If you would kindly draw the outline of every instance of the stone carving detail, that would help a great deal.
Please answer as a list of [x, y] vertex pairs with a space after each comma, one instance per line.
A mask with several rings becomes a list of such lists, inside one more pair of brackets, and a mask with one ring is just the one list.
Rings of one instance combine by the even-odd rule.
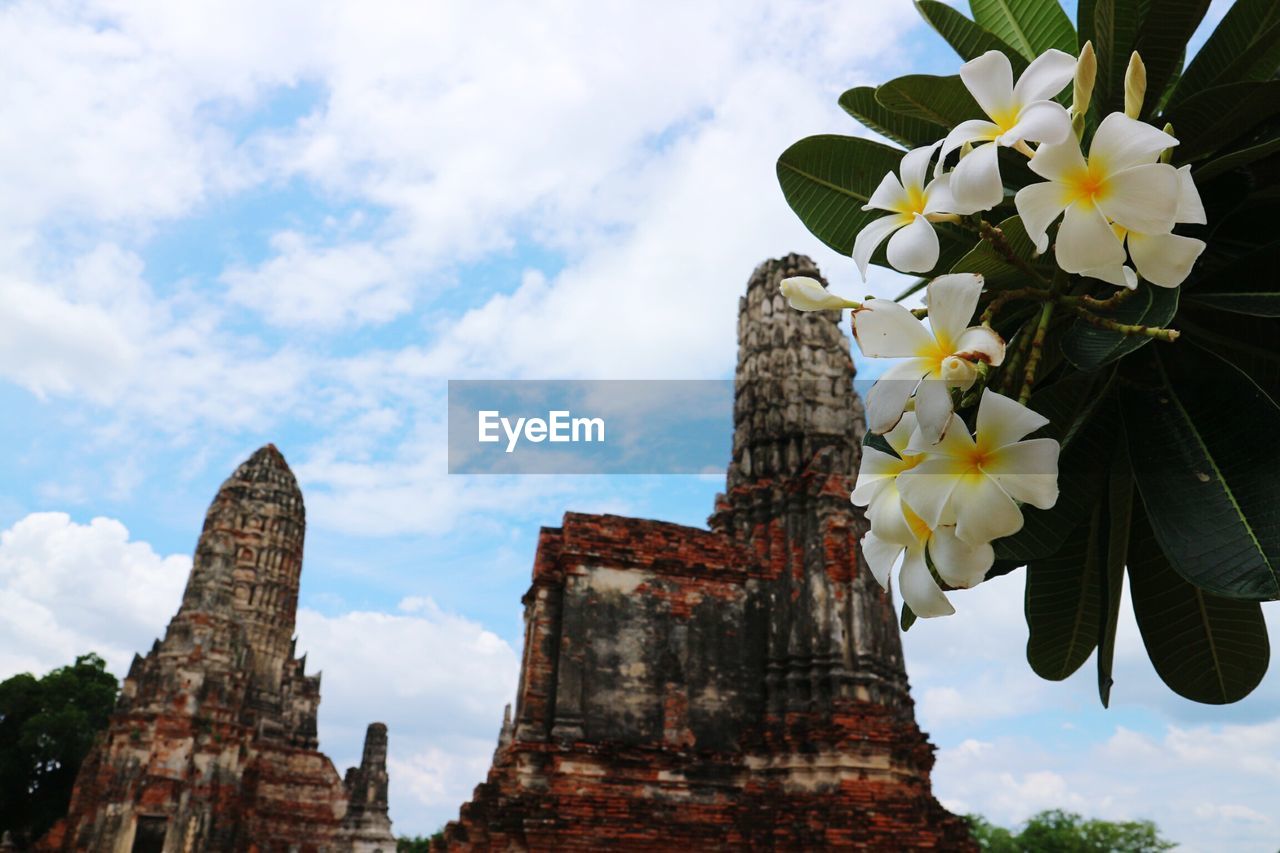
[[80, 769], [67, 817], [40, 842], [39, 849], [74, 851], [196, 851], [283, 850], [340, 853], [395, 848], [386, 813], [385, 727], [375, 723], [358, 776], [365, 781], [359, 810], [348, 808], [348, 792], [329, 759], [316, 749], [320, 677], [306, 674], [306, 660], [295, 656], [294, 634], [306, 519], [301, 492], [281, 453], [269, 444], [257, 451], [223, 483], [208, 511], [180, 608], [147, 656], [135, 656], [111, 721]]
[[525, 646], [513, 722], [504, 721], [491, 770], [436, 847], [453, 850], [914, 849], [975, 850], [964, 822], [942, 809], [929, 791], [934, 749], [915, 723], [893, 603], [870, 577], [858, 549], [866, 518], [848, 502], [862, 435], [862, 408], [852, 386], [853, 363], [836, 315], [791, 312], [777, 289], [782, 277], [819, 273], [809, 259], [793, 255], [758, 267], [740, 304], [734, 440], [725, 494], [718, 497], [708, 530], [632, 518], [567, 513], [561, 527], [542, 529], [525, 607]]

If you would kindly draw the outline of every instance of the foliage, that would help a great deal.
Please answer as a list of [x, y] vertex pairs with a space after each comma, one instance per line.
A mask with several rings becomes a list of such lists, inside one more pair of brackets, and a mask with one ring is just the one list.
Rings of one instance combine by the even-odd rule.
[[32, 841], [44, 833], [67, 809], [76, 775], [98, 732], [105, 728], [118, 692], [118, 683], [98, 655], [91, 653], [77, 657], [73, 665], [59, 668], [38, 679], [30, 674], [19, 674], [0, 683], [0, 804], [0, 833], [11, 831], [15, 839]]
[[1113, 822], [1096, 819], [1086, 819], [1077, 814], [1058, 810], [1045, 810], [1031, 817], [1017, 833], [991, 823], [978, 815], [966, 815], [975, 839], [984, 853], [1160, 853], [1178, 846], [1162, 838], [1156, 825], [1150, 821]]
[[443, 831], [439, 831], [429, 837], [425, 836], [401, 837], [397, 840], [396, 853], [429, 853], [433, 841], [443, 841]]
[[[982, 273], [984, 318], [1008, 343], [1008, 357], [980, 378], [986, 388], [1020, 396], [1053, 422], [1046, 431], [1062, 442], [1058, 504], [1050, 509], [1025, 508], [1026, 527], [995, 543], [996, 562], [988, 578], [1026, 565], [1030, 663], [1043, 678], [1065, 679], [1096, 651], [1101, 702], [1108, 704], [1117, 605], [1127, 576], [1142, 638], [1158, 674], [1173, 691], [1201, 703], [1230, 703], [1250, 693], [1264, 675], [1271, 654], [1259, 602], [1280, 599], [1280, 293], [1275, 272], [1280, 247], [1280, 8], [1271, 0], [1238, 0], [1184, 68], [1187, 41], [1207, 11], [1209, 0], [1080, 0], [1074, 28], [1056, 0], [970, 0], [970, 18], [936, 0], [918, 0], [916, 8], [965, 61], [995, 49], [1008, 55], [1016, 78], [1029, 61], [1051, 48], [1075, 54], [1088, 43], [1096, 54], [1096, 83], [1072, 127], [1086, 142], [1109, 112], [1121, 110], [1178, 138], [1164, 161], [1189, 169], [1203, 201], [1207, 225], [1178, 225], [1179, 234], [1205, 241], [1204, 251], [1179, 286], [1157, 287], [1143, 279], [1132, 292], [1092, 277], [1065, 273], [1049, 262], [1055, 250], [1037, 253], [1017, 213], [1016, 192], [1040, 179], [1012, 147], [997, 151], [1005, 198], [982, 215], [935, 216], [939, 258], [924, 280], [948, 273]], [[906, 151], [939, 139], [965, 120], [985, 118], [959, 78], [913, 75], [844, 93], [839, 107], [901, 148], [857, 137], [815, 136], [796, 142], [778, 158], [778, 176], [785, 198], [805, 225], [831, 248], [848, 255], [860, 231], [884, 213], [862, 208]], [[1127, 94], [1134, 50], [1144, 59], [1145, 99]], [[957, 397], [957, 412], [972, 425], [973, 412]], [[883, 247], [870, 260], [886, 265]]]

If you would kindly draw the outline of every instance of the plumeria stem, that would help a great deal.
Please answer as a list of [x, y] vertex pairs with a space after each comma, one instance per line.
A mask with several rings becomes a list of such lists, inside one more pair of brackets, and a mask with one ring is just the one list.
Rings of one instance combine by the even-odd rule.
[[1079, 303], [1093, 310], [1109, 311], [1126, 302], [1136, 294], [1137, 288], [1131, 289], [1122, 289], [1111, 296], [1103, 299], [1099, 299], [1086, 295], [1077, 297]]
[[1013, 350], [1002, 368], [1001, 390], [1007, 393], [1013, 390], [1015, 377], [1019, 375], [1028, 352], [1033, 335], [1030, 325], [1025, 325], [1015, 336]]
[[1014, 299], [1027, 298], [1042, 299], [1046, 295], [1044, 291], [1038, 288], [1019, 288], [999, 292], [991, 301], [981, 316], [980, 321], [983, 325], [990, 327], [996, 316], [1006, 303]]
[[1176, 341], [1180, 336], [1180, 332], [1175, 329], [1134, 324], [1124, 324], [1095, 315], [1078, 305], [1074, 305], [1075, 312], [1086, 322], [1100, 328], [1131, 336], [1144, 336], [1168, 342]]
[[1024, 405], [1030, 398], [1037, 370], [1043, 354], [1045, 340], [1053, 311], [1054, 302], [1046, 301], [1043, 305], [1031, 342], [1023, 376], [1022, 387], [1017, 400]]
[[1014, 252], [1001, 229], [981, 219], [978, 228], [981, 237], [989, 242], [1001, 257], [1007, 262], [1016, 267], [1046, 287], [1049, 285], [1049, 281], [1038, 271]]

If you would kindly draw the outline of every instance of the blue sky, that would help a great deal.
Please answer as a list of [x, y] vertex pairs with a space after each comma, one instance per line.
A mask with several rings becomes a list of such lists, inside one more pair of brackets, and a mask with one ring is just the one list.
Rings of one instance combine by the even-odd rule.
[[[539, 525], [555, 525], [564, 510], [617, 512], [702, 525], [723, 482], [719, 477], [450, 477], [445, 470], [445, 382], [452, 378], [724, 378], [732, 376], [737, 299], [757, 262], [794, 250], [811, 254], [841, 293], [895, 293], [900, 279], [881, 269], [864, 286], [851, 263], [819, 245], [791, 216], [773, 180], [773, 160], [791, 141], [816, 132], [861, 132], [834, 104], [841, 90], [907, 73], [953, 74], [959, 62], [904, 2], [783, 4], [560, 5], [538, 12], [510, 2], [483, 13], [461, 4], [175, 4], [136, 2], [10, 3], [0, 8], [0, 99], [7, 126], [0, 145], [0, 379], [0, 583], [0, 674], [51, 668], [92, 647], [107, 655], [117, 673], [159, 633], [176, 606], [205, 507], [222, 479], [259, 444], [276, 442], [300, 476], [310, 513], [298, 635], [312, 667], [325, 670], [321, 743], [341, 767], [356, 760], [365, 721], [383, 717], [391, 726], [392, 816], [401, 832], [430, 832], [449, 818], [483, 775], [505, 703], [514, 692], [521, 610]], [[1176, 700], [1151, 674], [1130, 619], [1123, 624], [1112, 710], [1098, 709], [1089, 665], [1061, 686], [1037, 681], [1024, 664], [1020, 578], [1009, 577], [956, 597], [957, 616], [917, 626], [906, 639], [920, 718], [940, 749], [934, 787], [945, 803], [1010, 824], [1053, 805], [1108, 817], [1153, 817], [1189, 849], [1275, 849], [1280, 833], [1266, 793], [1280, 781], [1280, 684], [1273, 674], [1245, 703], [1218, 710]]]

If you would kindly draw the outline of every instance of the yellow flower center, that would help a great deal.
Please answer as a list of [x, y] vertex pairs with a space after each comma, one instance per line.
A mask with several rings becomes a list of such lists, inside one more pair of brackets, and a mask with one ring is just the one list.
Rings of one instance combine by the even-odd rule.
[[905, 200], [896, 210], [909, 221], [914, 221], [914, 214], [923, 214], [927, 203], [927, 196], [922, 187], [918, 186], [909, 186], [905, 188]]
[[903, 502], [902, 510], [909, 529], [918, 540], [923, 541], [927, 540], [930, 536], [932, 531], [924, 521]]
[[1001, 134], [1006, 133], [1012, 129], [1017, 123], [1019, 113], [1017, 109], [1011, 108], [997, 111], [989, 116], [994, 124], [999, 128]]
[[1064, 200], [1067, 205], [1078, 203], [1091, 206], [1095, 204], [1106, 195], [1108, 189], [1106, 172], [1096, 163], [1090, 162], [1084, 168], [1067, 175], [1063, 183], [1065, 190]]

